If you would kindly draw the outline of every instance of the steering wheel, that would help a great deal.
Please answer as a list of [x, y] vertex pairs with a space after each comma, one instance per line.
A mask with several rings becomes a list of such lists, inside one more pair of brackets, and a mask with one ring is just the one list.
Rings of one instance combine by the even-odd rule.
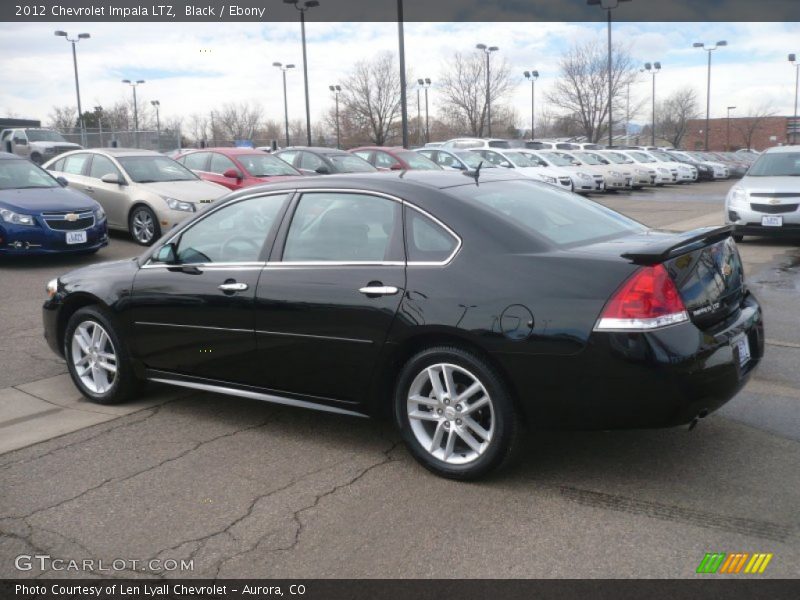
[[[232, 236], [225, 241], [222, 245], [220, 251], [221, 256], [226, 260], [232, 258], [227, 255], [233, 250], [235, 252], [233, 245], [238, 242], [242, 242], [249, 246], [256, 251], [256, 254], [260, 252], [261, 246], [251, 239], [243, 236]], [[235, 259], [239, 257], [232, 257]]]

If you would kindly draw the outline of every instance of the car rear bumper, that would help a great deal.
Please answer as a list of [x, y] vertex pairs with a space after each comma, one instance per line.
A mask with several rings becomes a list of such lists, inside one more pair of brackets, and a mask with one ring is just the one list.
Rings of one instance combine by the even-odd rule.
[[[756, 299], [748, 294], [737, 312], [711, 328], [703, 330], [688, 322], [645, 333], [609, 332], [593, 332], [586, 349], [573, 357], [527, 357], [527, 366], [520, 357], [505, 356], [522, 407], [531, 427], [555, 429], [579, 429], [586, 430], [672, 427], [688, 423], [719, 408], [737, 394], [746, 383], [763, 356], [764, 340], [762, 311]], [[751, 358], [740, 366], [736, 340], [747, 337]]]

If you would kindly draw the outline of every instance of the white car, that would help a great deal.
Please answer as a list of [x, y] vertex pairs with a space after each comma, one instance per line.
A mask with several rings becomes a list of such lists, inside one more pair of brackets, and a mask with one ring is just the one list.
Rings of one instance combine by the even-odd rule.
[[686, 151], [683, 154], [687, 156], [694, 161], [700, 162], [708, 166], [713, 169], [713, 173], [714, 179], [728, 179], [730, 176], [730, 170], [728, 166], [723, 163], [711, 160], [699, 153]]
[[725, 222], [734, 225], [734, 239], [740, 242], [744, 235], [773, 236], [800, 235], [800, 210], [798, 210], [798, 198], [800, 198], [800, 145], [771, 147], [763, 152], [741, 180], [731, 187], [725, 201]]
[[658, 177], [658, 173], [656, 169], [642, 164], [637, 163], [631, 158], [620, 152], [612, 150], [594, 151], [594, 154], [615, 164], [620, 165], [625, 165], [633, 171], [633, 189], [639, 189], [646, 186], [655, 186]]
[[667, 152], [659, 150], [651, 150], [647, 152], [661, 163], [663, 163], [671, 169], [676, 168], [678, 173], [677, 176], [677, 183], [692, 183], [697, 181], [698, 177], [698, 172], [697, 168], [689, 164], [678, 161]]
[[543, 160], [531, 153], [526, 152], [522, 149], [516, 150], [504, 150], [476, 148], [470, 150], [477, 153], [495, 166], [512, 169], [521, 175], [542, 181], [560, 188], [571, 191], [573, 187], [571, 178], [569, 173], [560, 169], [549, 167]]
[[657, 186], [674, 183], [677, 179], [678, 175], [677, 169], [671, 169], [666, 165], [664, 165], [646, 152], [635, 150], [614, 150], [618, 153], [632, 159], [635, 163], [653, 168], [656, 172], [656, 178], [654, 184]]
[[[577, 156], [576, 151], [563, 151], [557, 150], [552, 152], [570, 161], [576, 166], [580, 167], [590, 172], [598, 183], [600, 183], [598, 176], [602, 179], [602, 184], [596, 188], [596, 191], [605, 191], [616, 188], [624, 188], [626, 184], [625, 178], [620, 171], [610, 170], [597, 161], [591, 160], [585, 160]], [[610, 175], [613, 171], [614, 175]]]
[[506, 139], [494, 138], [454, 138], [441, 144], [440, 148], [449, 149], [468, 149], [481, 148], [508, 149], [512, 147], [512, 142]]
[[584, 194], [592, 192], [601, 191], [603, 186], [603, 176], [592, 173], [590, 170], [575, 165], [573, 160], [566, 159], [554, 151], [548, 150], [526, 150], [525, 152], [533, 154], [544, 161], [549, 167], [562, 169], [570, 173], [573, 184], [573, 192]]

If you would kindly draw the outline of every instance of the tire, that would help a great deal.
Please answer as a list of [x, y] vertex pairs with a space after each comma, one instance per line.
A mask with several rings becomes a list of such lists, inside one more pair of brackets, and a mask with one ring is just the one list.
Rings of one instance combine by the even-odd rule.
[[[403, 367], [397, 379], [394, 396], [394, 419], [401, 436], [409, 451], [425, 468], [442, 477], [459, 480], [475, 480], [510, 463], [517, 451], [520, 439], [521, 421], [506, 386], [491, 366], [481, 357], [456, 347], [433, 347], [416, 354]], [[449, 396], [444, 372], [448, 372], [457, 394], [476, 386], [472, 394], [460, 400]], [[434, 391], [434, 376], [439, 383], [440, 393]], [[413, 398], [425, 399], [415, 403]]]
[[35, 152], [30, 155], [30, 160], [36, 164], [39, 165], [43, 164], [44, 160], [41, 154], [37, 152]]
[[129, 216], [129, 231], [134, 241], [143, 246], [151, 246], [161, 235], [160, 226], [154, 212], [148, 207], [144, 205], [139, 205], [134, 207]]
[[[127, 348], [119, 338], [112, 322], [105, 312], [95, 306], [89, 306], [80, 309], [71, 316], [66, 326], [64, 338], [64, 354], [70, 375], [76, 386], [86, 398], [95, 403], [107, 405], [122, 403], [130, 399], [141, 391], [144, 383], [135, 377]], [[110, 365], [113, 369], [108, 368], [102, 365]], [[87, 369], [79, 372], [83, 366]]]
[[732, 237], [736, 243], [740, 243], [743, 241], [744, 237], [744, 235], [740, 234], [734, 234]]

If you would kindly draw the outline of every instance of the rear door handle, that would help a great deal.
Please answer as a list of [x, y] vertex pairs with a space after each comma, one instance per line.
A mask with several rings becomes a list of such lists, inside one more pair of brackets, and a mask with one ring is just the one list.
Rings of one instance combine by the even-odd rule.
[[248, 285], [245, 283], [240, 283], [232, 282], [230, 283], [224, 283], [218, 286], [221, 291], [228, 292], [244, 291], [248, 289]]
[[386, 295], [393, 295], [398, 293], [399, 289], [393, 286], [375, 286], [369, 285], [358, 289], [361, 293], [369, 296], [373, 295], [377, 296]]
[[89, 193], [93, 193], [95, 192], [94, 188], [90, 187], [86, 187], [84, 191]]

